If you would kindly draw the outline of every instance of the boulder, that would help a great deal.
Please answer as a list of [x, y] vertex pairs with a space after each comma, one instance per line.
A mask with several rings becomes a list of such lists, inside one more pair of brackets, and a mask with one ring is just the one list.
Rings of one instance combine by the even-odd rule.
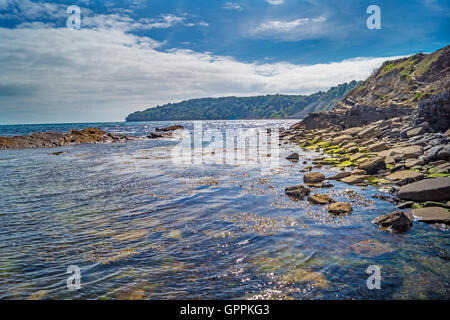
[[450, 224], [450, 211], [444, 208], [440, 207], [426, 207], [428, 208], [413, 209], [412, 212], [415, 219], [415, 220], [428, 223], [441, 223]]
[[448, 146], [446, 146], [438, 152], [437, 157], [438, 160], [441, 160], [450, 161], [450, 146], [446, 145]]
[[353, 169], [355, 170], [351, 171], [351, 175], [366, 175], [366, 171], [361, 169]]
[[291, 199], [296, 200], [303, 200], [305, 196], [309, 195], [311, 191], [310, 189], [302, 185], [299, 185], [295, 186], [287, 187], [285, 190], [286, 195], [288, 195]]
[[409, 138], [411, 138], [419, 135], [424, 133], [424, 131], [425, 131], [423, 127], [417, 127], [419, 128], [415, 128], [406, 132], [406, 136]]
[[427, 179], [412, 183], [401, 187], [398, 192], [398, 197], [403, 200], [422, 201], [439, 201], [450, 200], [450, 177], [444, 177], [440, 178]]
[[376, 158], [372, 158], [365, 161], [359, 165], [359, 169], [365, 170], [368, 174], [376, 174], [380, 171], [382, 170], [386, 170], [386, 163], [384, 162], [384, 158], [380, 157], [374, 157]]
[[383, 157], [400, 155], [407, 159], [411, 159], [412, 158], [416, 159], [424, 153], [424, 148], [421, 146], [417, 145], [413, 145], [411, 146], [400, 147], [389, 149], [390, 150], [381, 151], [378, 155], [379, 157]]
[[365, 181], [369, 178], [369, 175], [353, 175], [346, 177], [339, 180], [343, 182], [351, 185], [361, 183]]
[[354, 138], [350, 135], [342, 135], [337, 137], [332, 140], [331, 145], [336, 145], [340, 144], [345, 141], [353, 139]]
[[299, 154], [297, 153], [293, 153], [291, 154], [287, 157], [286, 158], [287, 160], [292, 161], [299, 161]]
[[312, 172], [304, 175], [303, 179], [305, 183], [319, 183], [326, 179], [325, 175], [319, 172]]
[[418, 181], [424, 179], [424, 175], [420, 173], [414, 171], [406, 170], [402, 170], [391, 174], [386, 177], [386, 179], [398, 182], [399, 185], [404, 185]]
[[388, 214], [380, 216], [371, 221], [373, 223], [379, 225], [382, 230], [396, 232], [396, 233], [408, 231], [413, 225], [413, 218], [411, 213], [406, 213], [399, 210]]
[[340, 172], [335, 175], [328, 178], [331, 180], [339, 180], [343, 178], [345, 178], [352, 175], [351, 174], [350, 172]]
[[351, 204], [343, 202], [336, 202], [338, 203], [333, 203], [328, 206], [327, 211], [332, 214], [341, 216], [350, 214], [353, 210]]
[[317, 193], [308, 197], [308, 201], [314, 204], [323, 205], [336, 202], [332, 198], [325, 194], [319, 194]]
[[378, 152], [383, 151], [388, 149], [388, 147], [385, 142], [381, 142], [373, 144], [372, 144], [367, 147], [368, 150], [372, 152]]
[[174, 125], [172, 126], [171, 126], [163, 128], [156, 128], [155, 131], [164, 132], [168, 132], [178, 130], [182, 130], [185, 128], [181, 125]]

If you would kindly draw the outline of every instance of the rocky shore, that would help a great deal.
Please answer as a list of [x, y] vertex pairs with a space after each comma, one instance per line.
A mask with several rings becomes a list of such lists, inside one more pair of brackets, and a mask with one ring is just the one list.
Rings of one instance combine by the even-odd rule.
[[[327, 205], [330, 214], [341, 215], [351, 214], [352, 209], [350, 204], [336, 202], [325, 194], [315, 194], [311, 197], [312, 189], [325, 188], [334, 186], [328, 181], [338, 181], [351, 185], [355, 185], [364, 187], [370, 185], [378, 187], [389, 193], [381, 199], [397, 204], [399, 210], [379, 217], [373, 221], [383, 229], [398, 232], [407, 231], [412, 225], [412, 220], [441, 224], [441, 227], [448, 228], [450, 221], [450, 129], [443, 131], [435, 131], [419, 112], [407, 116], [397, 117], [387, 120], [380, 120], [365, 126], [351, 128], [344, 130], [336, 126], [331, 126], [325, 129], [307, 129], [302, 125], [295, 125], [279, 134], [286, 143], [291, 143], [303, 149], [321, 152], [322, 156], [313, 159], [313, 166], [306, 167], [303, 185], [286, 188], [286, 194], [295, 200], [302, 200], [307, 196], [312, 204]], [[334, 167], [339, 169], [338, 173], [328, 177], [314, 170], [323, 167]], [[289, 161], [299, 161], [298, 153], [288, 156]]]
[[112, 133], [108, 133], [98, 128], [86, 128], [80, 131], [78, 130], [72, 130], [68, 133], [54, 132], [37, 132], [27, 136], [20, 136], [6, 137], [0, 136], [0, 149], [16, 149], [39, 148], [47, 148], [81, 144], [82, 143], [116, 143], [149, 139], [162, 138], [170, 138], [174, 130], [185, 129], [181, 126], [171, 126], [166, 128], [156, 129], [155, 132], [143, 137], [116, 134]]

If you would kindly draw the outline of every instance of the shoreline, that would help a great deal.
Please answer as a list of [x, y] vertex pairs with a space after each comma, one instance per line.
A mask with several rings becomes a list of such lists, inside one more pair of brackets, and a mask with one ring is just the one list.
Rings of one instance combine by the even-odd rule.
[[[345, 130], [335, 127], [307, 130], [299, 123], [283, 131], [280, 135], [285, 144], [293, 144], [304, 150], [313, 150], [323, 154], [313, 160], [313, 166], [306, 167], [303, 185], [293, 186], [286, 189], [286, 195], [302, 201], [306, 196], [311, 203], [325, 205], [331, 214], [345, 215], [352, 213], [351, 204], [337, 203], [326, 194], [312, 194], [318, 190], [334, 187], [327, 180], [332, 180], [363, 187], [370, 185], [387, 190], [390, 196], [379, 196], [383, 200], [395, 204], [399, 210], [381, 216], [371, 222], [379, 225], [382, 230], [397, 232], [405, 232], [412, 226], [413, 220], [437, 225], [442, 229], [448, 230], [450, 226], [450, 144], [450, 129], [444, 133], [432, 132], [425, 122], [414, 127], [414, 115], [398, 117], [387, 120], [382, 120], [360, 127], [355, 127]], [[340, 169], [336, 175], [327, 177], [313, 169], [321, 169], [323, 165]], [[300, 161], [298, 154], [294, 153], [286, 158], [292, 162]]]

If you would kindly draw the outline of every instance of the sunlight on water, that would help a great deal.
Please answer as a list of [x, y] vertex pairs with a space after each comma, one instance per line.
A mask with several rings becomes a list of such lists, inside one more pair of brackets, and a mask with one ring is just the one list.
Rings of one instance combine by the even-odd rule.
[[[169, 139], [143, 141], [121, 144], [89, 145], [46, 149], [0, 151], [0, 168], [2, 175], [0, 182], [0, 298], [59, 299], [173, 299], [177, 298], [226, 299], [242, 298], [253, 299], [363, 299], [448, 298], [450, 285], [449, 244], [448, 233], [417, 222], [410, 232], [401, 235], [382, 232], [370, 222], [377, 215], [395, 210], [393, 205], [373, 198], [379, 191], [371, 187], [361, 188], [334, 182], [335, 187], [327, 191], [335, 200], [352, 202], [354, 212], [346, 217], [333, 217], [322, 207], [303, 201], [294, 202], [283, 193], [286, 187], [302, 183], [302, 169], [310, 164], [315, 152], [301, 152], [295, 146], [282, 144], [279, 165], [274, 167], [264, 164], [205, 165], [175, 164], [171, 161], [171, 150], [181, 136]], [[296, 121], [207, 121], [203, 128], [217, 128], [222, 132], [244, 128], [287, 127]], [[173, 123], [115, 123], [111, 124], [94, 124], [102, 129], [127, 134], [145, 135], [157, 127], [167, 126]], [[81, 125], [0, 126], [0, 135], [25, 134], [35, 131], [65, 131], [89, 126]], [[366, 268], [371, 265], [379, 265], [382, 271], [382, 290], [368, 290]], [[70, 264], [81, 267], [81, 290], [70, 291], [66, 288], [67, 268]], [[302, 160], [295, 164], [283, 159], [293, 151], [299, 152]], [[332, 175], [332, 170], [320, 169], [326, 175]], [[191, 130], [193, 123], [181, 123]], [[202, 150], [196, 150], [196, 158], [202, 155]], [[57, 150], [65, 154], [52, 155]]]

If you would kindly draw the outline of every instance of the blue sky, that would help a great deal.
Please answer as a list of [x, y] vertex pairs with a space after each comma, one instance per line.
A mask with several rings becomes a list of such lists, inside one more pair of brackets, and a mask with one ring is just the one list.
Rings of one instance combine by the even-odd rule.
[[[402, 1], [263, 0], [221, 1], [182, 0], [62, 1], [0, 0], [0, 85], [0, 124], [17, 123], [73, 122], [94, 121], [121, 121], [128, 113], [165, 103], [200, 97], [236, 95], [240, 96], [281, 93], [292, 94], [309, 94], [347, 81], [364, 79], [385, 60], [420, 52], [431, 52], [450, 43], [450, 1], [424, 0]], [[367, 7], [374, 4], [381, 8], [381, 30], [370, 30], [366, 27]], [[81, 7], [81, 30], [73, 30], [65, 27], [68, 16], [66, 9], [70, 4]]]

